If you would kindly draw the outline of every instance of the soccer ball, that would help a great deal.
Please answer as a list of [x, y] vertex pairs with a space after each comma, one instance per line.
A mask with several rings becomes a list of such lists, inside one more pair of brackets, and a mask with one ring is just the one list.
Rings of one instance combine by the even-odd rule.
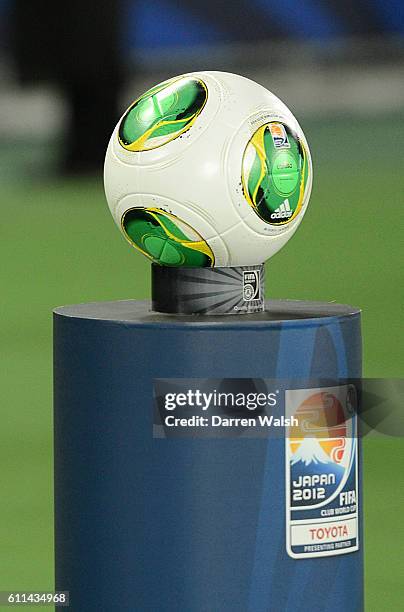
[[222, 267], [260, 264], [277, 252], [291, 237], [301, 222], [309, 201], [312, 183], [312, 164], [308, 145], [299, 124], [288, 108], [276, 96], [260, 85], [244, 77], [230, 73], [206, 71], [185, 74], [168, 80], [150, 89], [131, 104], [118, 123], [109, 142], [105, 163], [105, 192], [114, 220], [130, 244], [156, 263], [167, 266]]

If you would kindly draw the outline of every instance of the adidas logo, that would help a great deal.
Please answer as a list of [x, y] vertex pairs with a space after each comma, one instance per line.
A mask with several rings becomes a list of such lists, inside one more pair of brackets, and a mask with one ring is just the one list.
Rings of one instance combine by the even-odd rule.
[[290, 218], [293, 214], [293, 212], [290, 207], [288, 199], [287, 199], [270, 215], [271, 219], [286, 219]]

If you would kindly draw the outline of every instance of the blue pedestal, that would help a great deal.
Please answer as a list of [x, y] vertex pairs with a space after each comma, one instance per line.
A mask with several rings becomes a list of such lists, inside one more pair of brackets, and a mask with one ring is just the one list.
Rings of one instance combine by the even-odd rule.
[[69, 591], [73, 612], [126, 611], [183, 612], [274, 612], [291, 611], [357, 612], [363, 609], [363, 561], [361, 549], [347, 554], [295, 559], [287, 555], [285, 527], [285, 441], [281, 438], [228, 437], [224, 438], [153, 437], [153, 379], [267, 379], [334, 380], [361, 376], [360, 314], [356, 309], [340, 305], [297, 302], [269, 302], [265, 313], [235, 317], [165, 316], [150, 312], [147, 302], [123, 301], [62, 307], [55, 310], [55, 487], [56, 589]]

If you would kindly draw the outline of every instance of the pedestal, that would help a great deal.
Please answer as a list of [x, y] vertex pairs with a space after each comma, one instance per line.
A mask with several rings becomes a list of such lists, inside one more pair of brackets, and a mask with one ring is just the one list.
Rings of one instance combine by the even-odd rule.
[[[357, 309], [342, 305], [286, 301], [268, 301], [265, 312], [240, 316], [180, 316], [151, 313], [149, 302], [121, 301], [61, 307], [55, 310], [55, 514], [56, 590], [70, 590], [70, 604], [75, 612], [120, 611], [204, 612], [359, 611], [363, 608], [363, 569], [360, 508], [355, 542], [352, 533], [333, 540], [350, 549], [346, 552], [321, 545], [321, 532], [315, 532], [313, 550], [307, 548], [302, 526], [292, 535], [286, 488], [288, 465], [284, 435], [266, 435], [248, 427], [209, 429], [166, 426], [160, 400], [166, 389], [179, 393], [189, 388], [228, 390], [252, 389], [279, 394], [279, 411], [284, 409], [286, 388], [312, 389], [312, 385], [326, 388], [339, 380], [361, 377], [360, 313]], [[167, 411], [172, 415], [195, 414], [189, 403]], [[351, 498], [351, 510], [361, 499], [359, 482], [349, 485], [355, 489], [356, 501]], [[329, 525], [337, 521], [338, 496], [328, 517]], [[253, 409], [242, 409], [241, 416], [251, 416]], [[197, 406], [198, 414], [210, 414]], [[227, 407], [221, 413], [229, 416], [231, 410]]]

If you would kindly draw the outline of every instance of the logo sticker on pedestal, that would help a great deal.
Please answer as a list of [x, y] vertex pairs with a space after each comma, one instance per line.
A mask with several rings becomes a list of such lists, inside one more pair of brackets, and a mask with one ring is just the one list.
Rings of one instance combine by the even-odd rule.
[[297, 416], [298, 426], [289, 427], [286, 433], [286, 542], [288, 555], [295, 558], [320, 557], [348, 553], [359, 549], [358, 515], [358, 500], [357, 413], [355, 388], [349, 385], [306, 390], [286, 390], [286, 417]]
[[260, 269], [253, 269], [249, 270], [243, 271], [243, 300], [249, 302], [253, 300], [260, 300], [261, 296], [260, 295], [261, 281], [260, 276], [261, 272]]

